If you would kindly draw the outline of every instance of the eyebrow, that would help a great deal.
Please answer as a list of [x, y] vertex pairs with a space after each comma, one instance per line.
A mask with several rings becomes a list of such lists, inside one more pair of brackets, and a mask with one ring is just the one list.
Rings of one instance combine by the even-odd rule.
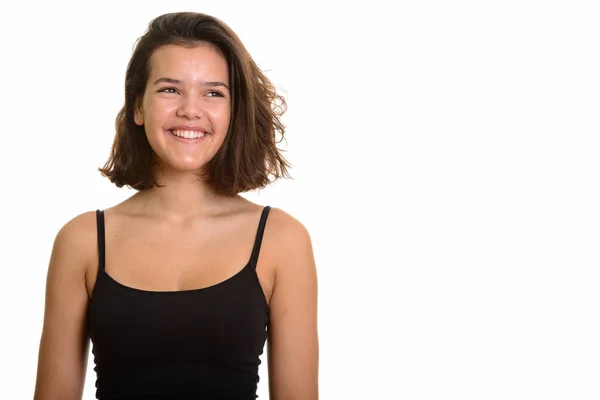
[[[182, 82], [183, 81], [177, 79], [166, 77], [162, 77], [153, 82], [155, 86], [159, 83], [163, 82], [175, 84], [181, 84]], [[217, 86], [222, 86], [228, 89], [229, 91], [229, 87], [224, 83], [219, 81], [208, 81], [204, 82], [201, 82], [201, 85], [208, 86], [216, 87]]]

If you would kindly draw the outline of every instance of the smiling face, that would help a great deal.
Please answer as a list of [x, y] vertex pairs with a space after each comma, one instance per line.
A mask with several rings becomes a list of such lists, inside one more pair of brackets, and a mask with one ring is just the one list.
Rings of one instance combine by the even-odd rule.
[[159, 168], [198, 172], [217, 153], [223, 142], [228, 130], [230, 119], [230, 88], [228, 66], [222, 54], [213, 45], [205, 43], [193, 48], [188, 48], [171, 44], [162, 46], [155, 50], [150, 59], [150, 67], [148, 79], [143, 97], [135, 109], [134, 118], [136, 124], [144, 126], [147, 138], [154, 152]]

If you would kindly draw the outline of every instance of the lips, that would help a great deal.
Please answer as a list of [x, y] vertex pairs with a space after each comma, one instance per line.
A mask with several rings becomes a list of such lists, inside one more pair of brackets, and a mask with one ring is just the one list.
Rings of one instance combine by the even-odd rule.
[[177, 126], [173, 126], [168, 130], [173, 131], [189, 131], [200, 132], [209, 133], [208, 130], [200, 126], [194, 125], [175, 125]]
[[174, 136], [179, 138], [190, 139], [199, 139], [204, 137], [209, 134], [201, 131], [179, 130], [170, 130], [169, 132]]
[[181, 139], [185, 139], [189, 140], [196, 139], [201, 139], [210, 134], [207, 130], [200, 126], [192, 125], [178, 125], [172, 127], [168, 130], [173, 136]]

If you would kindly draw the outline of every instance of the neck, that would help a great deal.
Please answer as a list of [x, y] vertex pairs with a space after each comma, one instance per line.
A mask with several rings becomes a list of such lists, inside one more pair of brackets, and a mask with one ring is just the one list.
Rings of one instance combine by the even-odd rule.
[[219, 194], [196, 174], [190, 172], [182, 173], [167, 173], [163, 171], [157, 175], [157, 181], [161, 186], [139, 192], [136, 196], [144, 213], [175, 222], [183, 222], [198, 217], [203, 217], [218, 214], [229, 204], [239, 196], [230, 197]]

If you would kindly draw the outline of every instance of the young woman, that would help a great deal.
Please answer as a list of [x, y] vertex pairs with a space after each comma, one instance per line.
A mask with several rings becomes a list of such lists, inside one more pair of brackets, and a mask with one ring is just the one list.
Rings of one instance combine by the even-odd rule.
[[302, 223], [280, 209], [254, 204], [239, 195], [286, 176], [288, 164], [276, 146], [276, 136], [285, 134], [280, 119], [286, 104], [254, 62], [235, 33], [220, 20], [200, 13], [175, 13], [161, 16], [152, 21], [147, 32], [139, 39], [126, 71], [125, 104], [116, 120], [117, 131], [110, 159], [100, 171], [119, 187], [128, 185], [138, 192], [117, 206], [78, 215], [57, 233], [48, 269], [44, 323], [40, 344], [35, 400], [81, 399], [84, 385], [89, 341], [91, 337], [96, 373], [96, 397], [102, 400], [121, 399], [255, 399], [260, 357], [267, 342], [270, 400], [318, 399], [317, 277], [310, 237]]

